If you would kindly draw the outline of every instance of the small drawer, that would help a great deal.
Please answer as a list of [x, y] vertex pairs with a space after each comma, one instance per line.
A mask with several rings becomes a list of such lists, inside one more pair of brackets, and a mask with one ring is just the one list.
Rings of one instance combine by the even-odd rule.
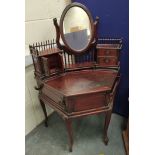
[[98, 56], [117, 56], [118, 53], [116, 52], [118, 52], [117, 49], [106, 49], [101, 48], [97, 49], [97, 52]]
[[117, 57], [98, 57], [98, 64], [102, 66], [113, 66], [118, 65], [118, 61]]

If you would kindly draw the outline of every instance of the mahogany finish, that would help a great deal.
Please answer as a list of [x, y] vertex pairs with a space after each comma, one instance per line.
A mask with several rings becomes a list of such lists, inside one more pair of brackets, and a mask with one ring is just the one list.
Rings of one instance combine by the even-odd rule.
[[[72, 151], [73, 139], [73, 133], [71, 125], [72, 119], [89, 115], [92, 115], [101, 113], [105, 113], [105, 117], [106, 117], [104, 125], [103, 136], [104, 143], [107, 145], [108, 143], [108, 139], [107, 132], [110, 121], [113, 106], [113, 102], [119, 81], [119, 65], [114, 68], [108, 67], [99, 66], [95, 58], [95, 50], [94, 53], [92, 61], [77, 62], [67, 63], [71, 59], [67, 59], [68, 54], [63, 51], [58, 50], [58, 49], [54, 51], [55, 47], [52, 49], [47, 47], [38, 54], [38, 56], [33, 54], [36, 49], [35, 45], [32, 51], [31, 46], [30, 47], [31, 53], [33, 57], [37, 60], [34, 64], [34, 66], [41, 64], [42, 71], [35, 68], [35, 75], [38, 85], [35, 89], [39, 91], [39, 97], [40, 101], [45, 117], [45, 126], [48, 127], [47, 120], [48, 120], [45, 105], [46, 104], [50, 106], [62, 116], [66, 123], [66, 128], [68, 132], [69, 138], [69, 150]], [[79, 56], [79, 58], [83, 59], [84, 55]], [[74, 55], [70, 55], [75, 59]], [[115, 52], [113, 56], [116, 56]], [[66, 56], [66, 62], [64, 61]]]
[[[119, 66], [119, 61], [120, 51], [122, 47], [122, 39], [101, 39], [98, 41], [97, 50], [97, 63], [99, 66], [108, 67], [115, 67]], [[113, 40], [114, 42], [111, 45], [111, 43]]]
[[[105, 113], [105, 118], [103, 134], [103, 140], [106, 145], [108, 144], [108, 138], [107, 133], [113, 107], [113, 103], [115, 96], [120, 77], [119, 72], [119, 52], [121, 48], [122, 44], [121, 39], [104, 39], [98, 40], [96, 32], [97, 28], [98, 18], [91, 26], [94, 27], [93, 38], [93, 43], [91, 40], [88, 47], [77, 54], [77, 52], [70, 50], [67, 46], [61, 45], [59, 41], [60, 37], [60, 30], [62, 31], [58, 24], [56, 19], [54, 19], [54, 26], [55, 24], [57, 35], [56, 42], [55, 44], [54, 40], [34, 44], [29, 46], [33, 61], [35, 71], [34, 72], [37, 83], [38, 86], [34, 88], [39, 91], [39, 97], [40, 101], [45, 117], [45, 126], [48, 126], [48, 119], [45, 104], [49, 105], [51, 107], [65, 120], [66, 124], [66, 128], [68, 133], [69, 139], [69, 151], [72, 151], [73, 141], [72, 121], [75, 118], [91, 115], [95, 115], [101, 113]], [[89, 14], [87, 9], [84, 10]], [[64, 17], [62, 14], [62, 20]]]
[[[44, 85], [40, 94], [39, 95], [40, 100], [52, 107], [53, 109], [59, 113], [66, 122], [68, 124], [66, 124], [68, 131], [70, 140], [69, 144], [69, 148], [70, 152], [72, 149], [73, 139], [72, 134], [73, 136], [73, 132], [71, 129], [71, 119], [85, 116], [90, 115], [97, 114], [105, 112], [106, 116], [104, 128], [104, 137], [103, 139], [106, 145], [108, 142], [107, 130], [108, 128], [111, 116], [111, 113], [113, 105], [113, 101], [118, 83], [119, 76], [117, 71], [94, 70], [86, 70], [84, 71], [69, 72], [61, 75], [59, 75], [43, 81], [43, 85]], [[45, 122], [47, 126], [47, 117]]]

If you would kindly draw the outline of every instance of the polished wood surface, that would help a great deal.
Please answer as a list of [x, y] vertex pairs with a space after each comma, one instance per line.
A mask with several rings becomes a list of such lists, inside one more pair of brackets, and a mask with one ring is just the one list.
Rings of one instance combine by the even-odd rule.
[[111, 43], [112, 40], [108, 39], [110, 40], [104, 40], [105, 43], [103, 44], [101, 41], [97, 46], [97, 63], [99, 66], [106, 67], [115, 67], [119, 66], [119, 64], [120, 50], [122, 46], [121, 42], [123, 41], [119, 40], [115, 40], [115, 42], [116, 43], [112, 44]]
[[[56, 76], [50, 78], [43, 81], [43, 86], [39, 95], [40, 100], [46, 104], [50, 106], [62, 116], [66, 123], [67, 130], [69, 135], [69, 150], [72, 151], [73, 139], [73, 133], [71, 125], [71, 119], [91, 115], [102, 113], [105, 113], [106, 118], [105, 119], [103, 134], [103, 139], [105, 144], [108, 145], [108, 139], [107, 132], [110, 121], [114, 98], [119, 81], [118, 71], [111, 70], [95, 69], [91, 70], [84, 70], [71, 72], [67, 72], [63, 74]], [[43, 110], [45, 114], [45, 124], [47, 127], [47, 123], [46, 112], [43, 106]]]
[[105, 119], [103, 133], [103, 140], [106, 146], [108, 143], [108, 135], [107, 133], [110, 121], [113, 104], [117, 88], [119, 81], [119, 64], [113, 68], [111, 68], [107, 65], [103, 66], [101, 62], [98, 66], [98, 58], [102, 57], [117, 56], [116, 46], [112, 44], [99, 47], [96, 51], [92, 50], [86, 54], [78, 56], [74, 55], [70, 55], [63, 51], [56, 49], [55, 44], [52, 50], [52, 45], [47, 44], [47, 45], [42, 44], [43, 47], [39, 47], [38, 45], [30, 47], [35, 69], [35, 76], [38, 85], [35, 89], [39, 91], [39, 97], [41, 106], [43, 110], [45, 117], [45, 126], [48, 127], [48, 119], [45, 104], [49, 105], [52, 108], [65, 120], [67, 130], [69, 139], [69, 151], [72, 151], [73, 141], [73, 137], [72, 122], [75, 118], [98, 114], [103, 113], [105, 114]]
[[82, 71], [70, 72], [62, 74], [61, 75], [46, 81], [45, 84], [46, 85], [49, 87], [53, 87], [54, 88], [61, 93], [62, 93], [66, 96], [70, 96], [75, 95], [87, 93], [99, 92], [110, 91], [111, 89], [115, 79], [118, 73], [116, 72], [107, 71], [101, 70], [86, 70]]
[[120, 77], [119, 72], [119, 54], [122, 44], [120, 39], [104, 39], [98, 40], [96, 30], [97, 32], [98, 17], [92, 25], [94, 29], [93, 36], [93, 42], [91, 41], [86, 49], [78, 53], [74, 51], [70, 51], [68, 47], [60, 44], [60, 30], [62, 31], [58, 24], [56, 19], [54, 19], [54, 24], [56, 28], [56, 42], [53, 40], [34, 44], [29, 46], [32, 57], [33, 62], [35, 71], [34, 72], [37, 83], [37, 86], [34, 88], [39, 91], [38, 95], [40, 102], [45, 118], [45, 126], [48, 127], [48, 119], [45, 104], [49, 105], [52, 108], [64, 119], [69, 139], [69, 151], [72, 151], [73, 141], [73, 136], [72, 121], [77, 118], [92, 115], [103, 113], [105, 114], [105, 117], [103, 133], [103, 140], [106, 146], [108, 143], [108, 129], [110, 122], [112, 110], [116, 92], [118, 87]]

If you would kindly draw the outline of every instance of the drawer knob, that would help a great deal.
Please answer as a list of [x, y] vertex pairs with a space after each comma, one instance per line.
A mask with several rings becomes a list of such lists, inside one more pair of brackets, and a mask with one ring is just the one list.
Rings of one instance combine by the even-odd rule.
[[106, 54], [108, 54], [106, 55], [110, 54], [110, 50], [106, 50], [105, 53]]
[[104, 60], [105, 63], [109, 63], [111, 61], [107, 58], [105, 59]]

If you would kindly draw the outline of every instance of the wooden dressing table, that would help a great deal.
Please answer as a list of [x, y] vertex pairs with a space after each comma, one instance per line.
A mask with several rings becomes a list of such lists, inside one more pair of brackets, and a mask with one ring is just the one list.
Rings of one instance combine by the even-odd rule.
[[[91, 15], [87, 8], [81, 4], [77, 3], [73, 3], [67, 6], [62, 15], [60, 21], [60, 27], [58, 24], [56, 19], [54, 19], [54, 25], [55, 25], [57, 34], [56, 43], [47, 41], [43, 43], [38, 43], [32, 46], [29, 46], [33, 61], [35, 70], [35, 76], [38, 85], [35, 89], [39, 91], [39, 97], [40, 101], [45, 117], [45, 125], [48, 126], [48, 120], [45, 105], [46, 104], [53, 108], [65, 121], [69, 137], [69, 151], [72, 151], [73, 140], [72, 121], [74, 119], [80, 117], [102, 113], [105, 113], [105, 119], [103, 135], [104, 144], [108, 145], [108, 139], [107, 132], [111, 116], [113, 106], [113, 102], [116, 92], [117, 87], [119, 82], [119, 52], [121, 48], [122, 44], [122, 39], [108, 39], [98, 40], [96, 33], [98, 20], [98, 17], [94, 23], [93, 22]], [[86, 15], [89, 20], [90, 24], [88, 28], [90, 31], [88, 38], [88, 42], [84, 48], [82, 49], [74, 49], [75, 42], [73, 45], [69, 45], [65, 37], [65, 33], [63, 29], [65, 18], [70, 17], [66, 14], [70, 11], [75, 8], [75, 7], [81, 9]], [[64, 46], [60, 42], [60, 35], [64, 43]], [[76, 48], [77, 48], [78, 41], [77, 40]], [[74, 32], [74, 37], [77, 32]], [[106, 52], [107, 48], [110, 51]], [[80, 48], [82, 46], [80, 43]]]

